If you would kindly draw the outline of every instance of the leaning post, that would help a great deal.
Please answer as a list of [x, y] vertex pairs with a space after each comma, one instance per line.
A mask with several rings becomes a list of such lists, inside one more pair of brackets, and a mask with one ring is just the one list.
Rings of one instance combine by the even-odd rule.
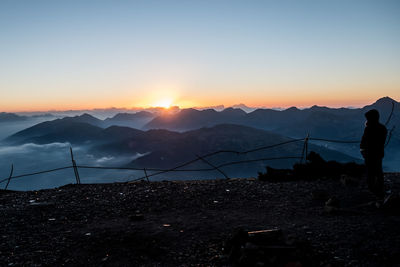
[[310, 136], [309, 133], [308, 133], [305, 139], [305, 160], [307, 163], [308, 159], [308, 144]]
[[149, 178], [145, 167], [144, 170], [144, 171], [147, 182], [149, 182]]
[[13, 169], [14, 171], [13, 163], [11, 166], [11, 169], [9, 177], [7, 183], [5, 187], [5, 190], [7, 190], [9, 184], [13, 174]]

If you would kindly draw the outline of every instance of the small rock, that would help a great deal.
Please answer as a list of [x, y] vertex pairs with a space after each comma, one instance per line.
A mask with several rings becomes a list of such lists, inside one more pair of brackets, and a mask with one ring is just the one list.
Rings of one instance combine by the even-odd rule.
[[348, 175], [343, 174], [342, 176], [341, 174], [340, 182], [345, 186], [358, 186], [359, 184], [359, 179], [356, 178]]
[[320, 201], [327, 201], [329, 198], [329, 193], [325, 190], [314, 190], [311, 195], [312, 195], [313, 200]]
[[249, 250], [257, 250], [259, 247], [253, 243], [249, 242], [245, 243], [244, 249]]
[[332, 197], [328, 199], [325, 203], [326, 206], [337, 207], [341, 206], [340, 205], [340, 204], [339, 200], [336, 197]]
[[336, 207], [325, 205], [324, 209], [326, 213], [332, 214], [338, 212], [339, 209]]
[[140, 221], [144, 219], [144, 215], [140, 213], [139, 213], [129, 216], [129, 219], [132, 221]]

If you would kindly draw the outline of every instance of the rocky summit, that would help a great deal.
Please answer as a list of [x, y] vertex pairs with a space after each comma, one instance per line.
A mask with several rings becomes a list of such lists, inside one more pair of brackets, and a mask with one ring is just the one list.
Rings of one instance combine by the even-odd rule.
[[400, 264], [400, 214], [398, 193], [400, 188], [399, 174], [386, 174], [385, 181], [390, 197], [386, 203], [377, 202], [373, 195], [369, 193], [364, 180], [348, 183], [349, 178], [335, 179], [320, 179], [309, 181], [265, 182], [253, 179], [145, 182], [129, 183], [69, 185], [54, 189], [22, 192], [0, 190], [0, 265], [5, 266], [395, 266]]

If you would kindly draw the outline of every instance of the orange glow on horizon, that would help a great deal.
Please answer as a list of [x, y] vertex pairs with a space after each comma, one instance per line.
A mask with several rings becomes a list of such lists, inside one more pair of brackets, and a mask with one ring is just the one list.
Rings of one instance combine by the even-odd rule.
[[[353, 97], [345, 96], [333, 98], [325, 97], [313, 98], [309, 96], [305, 96], [301, 97], [297, 96], [285, 97], [271, 97], [251, 96], [247, 95], [243, 97], [226, 96], [228, 97], [214, 97], [210, 102], [209, 98], [198, 96], [194, 102], [188, 99], [169, 97], [156, 98], [152, 100], [149, 99], [145, 102], [129, 102], [125, 99], [121, 101], [97, 101], [94, 103], [81, 103], [55, 101], [51, 103], [19, 103], [19, 105], [10, 103], [2, 106], [0, 112], [51, 112], [71, 110], [80, 110], [103, 109], [113, 108], [128, 109], [142, 109], [158, 107], [168, 109], [173, 106], [177, 106], [181, 108], [196, 108], [213, 107], [223, 105], [227, 107], [239, 104], [244, 104], [249, 107], [262, 108], [288, 108], [294, 106], [301, 108], [310, 107], [314, 105], [336, 108], [343, 107], [362, 107], [373, 103], [377, 100], [386, 95]], [[398, 101], [398, 97], [388, 96]]]
[[155, 107], [160, 107], [168, 109], [172, 106], [173, 102], [172, 99], [164, 98], [165, 99], [161, 99], [157, 101], [152, 105], [150, 106]]

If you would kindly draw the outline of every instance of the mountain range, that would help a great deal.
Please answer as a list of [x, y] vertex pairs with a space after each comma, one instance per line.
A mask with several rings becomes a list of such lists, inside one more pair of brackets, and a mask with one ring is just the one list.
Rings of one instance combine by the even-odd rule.
[[[87, 147], [88, 151], [99, 156], [110, 155], [142, 155], [126, 165], [128, 166], [154, 168], [169, 168], [202, 155], [218, 150], [231, 150], [240, 151], [287, 141], [293, 138], [303, 138], [308, 134], [312, 137], [345, 140], [360, 140], [364, 125], [364, 112], [375, 107], [381, 112], [381, 121], [386, 122], [393, 107], [391, 119], [387, 126], [390, 130], [400, 122], [400, 104], [386, 96], [371, 105], [356, 109], [342, 108], [336, 109], [316, 106], [306, 109], [290, 108], [281, 111], [270, 109], [258, 109], [248, 113], [239, 108], [228, 108], [221, 111], [188, 109], [158, 115], [144, 111], [133, 114], [121, 113], [109, 118], [102, 120], [88, 114], [43, 122], [21, 131], [7, 138], [4, 142], [10, 144], [69, 142], [74, 145]], [[238, 155], [234, 153], [222, 153], [212, 158], [213, 164], [222, 164], [229, 161], [286, 156], [300, 156], [303, 144], [299, 142], [266, 151], [260, 151], [254, 154]], [[310, 145], [310, 150], [315, 150], [328, 160], [355, 161], [360, 159], [358, 144], [345, 144], [313, 141]], [[385, 166], [396, 170], [400, 144], [400, 136], [395, 128], [386, 151]], [[267, 162], [257, 162], [238, 169], [243, 173], [249, 173], [253, 169], [259, 169]], [[275, 166], [286, 167], [295, 161], [277, 161]], [[199, 164], [204, 167], [205, 162]]]
[[[207, 154], [217, 150], [244, 151], [249, 149], [272, 145], [292, 140], [293, 139], [267, 131], [238, 125], [224, 124], [181, 133], [160, 129], [143, 131], [127, 127], [112, 126], [105, 129], [80, 121], [75, 123], [68, 120], [56, 120], [39, 124], [13, 135], [5, 140], [9, 144], [19, 144], [30, 143], [43, 144], [68, 142], [75, 146], [84, 146], [89, 153], [98, 157], [109, 156], [115, 157], [140, 155], [142, 156], [125, 165], [129, 167], [152, 168], [169, 168], [197, 158], [197, 156]], [[287, 156], [294, 157], [301, 157], [303, 142], [294, 142], [286, 145], [247, 154], [241, 154], [226, 152], [215, 155], [207, 159], [218, 165], [233, 161]], [[268, 160], [240, 165], [239, 169], [235, 166], [223, 168], [232, 175], [255, 176], [257, 171], [263, 171]], [[326, 158], [342, 161], [355, 161], [358, 160], [342, 153], [311, 144], [310, 149], [317, 151]], [[300, 159], [292, 159], [273, 162], [269, 163], [276, 167], [289, 167]], [[190, 168], [211, 168], [206, 164], [199, 160], [196, 164], [190, 165]]]
[[66, 116], [68, 117], [56, 118], [50, 114], [30, 116], [21, 116], [16, 114], [10, 113], [0, 113], [0, 123], [13, 123], [21, 121], [28, 121], [37, 119], [38, 117], [43, 118], [48, 118], [37, 128], [45, 128], [49, 126], [67, 124], [72, 122], [79, 123], [85, 123], [102, 128], [106, 128], [112, 126], [124, 126], [134, 128], [141, 128], [147, 123], [157, 116], [156, 113], [152, 113], [147, 111], [142, 111], [135, 113], [119, 113], [109, 118], [102, 120], [95, 117], [87, 113], [81, 115], [77, 115], [72, 117]]
[[[364, 128], [365, 119], [364, 115], [366, 111], [374, 108], [380, 112], [381, 122], [385, 124], [391, 133], [389, 145], [386, 148], [385, 166], [389, 169], [395, 170], [399, 169], [398, 159], [400, 156], [400, 103], [388, 97], [382, 97], [374, 103], [361, 108], [333, 108], [317, 106], [313, 106], [305, 109], [300, 109], [293, 107], [284, 110], [264, 109], [260, 109], [247, 113], [240, 109], [230, 108], [224, 110], [220, 112], [213, 110], [205, 110], [185, 109], [175, 114], [168, 116], [158, 116], [144, 126], [144, 129], [167, 129], [177, 131], [186, 131], [196, 129], [203, 127], [211, 127], [223, 123], [228, 123], [251, 127], [270, 131], [285, 136], [293, 138], [304, 138], [308, 135], [313, 138], [318, 138], [342, 140], [357, 141], [361, 140]], [[337, 150], [356, 158], [360, 157], [358, 144], [345, 144], [329, 142], [313, 142], [316, 144], [322, 145], [333, 150]]]
[[167, 116], [157, 116], [144, 126], [145, 129], [166, 129], [178, 131], [184, 131], [208, 127], [223, 123], [237, 124], [276, 132], [291, 137], [303, 137], [309, 134], [316, 137], [339, 138], [360, 138], [362, 134], [365, 119], [363, 114], [368, 110], [374, 108], [380, 111], [383, 123], [389, 115], [392, 107], [392, 102], [394, 105], [394, 114], [391, 123], [395, 125], [400, 122], [400, 104], [396, 101], [388, 97], [383, 97], [373, 104], [362, 108], [353, 109], [345, 108], [332, 108], [316, 106], [305, 109], [300, 109], [293, 107], [280, 111], [272, 109], [258, 109], [249, 113], [237, 108], [227, 108], [220, 112], [210, 109], [201, 111], [194, 109], [184, 109], [177, 113]]
[[12, 113], [0, 112], [0, 122], [4, 122], [17, 121], [23, 121], [27, 119], [29, 119], [25, 116], [20, 116], [16, 114]]

